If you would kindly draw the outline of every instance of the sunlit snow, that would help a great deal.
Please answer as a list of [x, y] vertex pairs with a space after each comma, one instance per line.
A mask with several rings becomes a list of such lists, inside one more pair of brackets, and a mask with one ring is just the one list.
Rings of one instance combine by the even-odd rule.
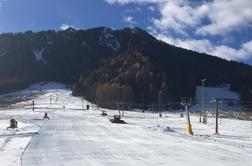
[[[219, 119], [219, 129], [220, 135], [214, 135], [215, 119], [210, 117], [207, 124], [198, 123], [198, 116], [192, 114], [191, 119], [194, 135], [188, 135], [185, 131], [186, 121], [185, 117], [181, 118], [179, 113], [163, 113], [163, 117], [159, 118], [158, 113], [144, 112], [125, 112], [123, 118], [127, 124], [113, 124], [108, 120], [119, 112], [116, 110], [101, 109], [106, 111], [109, 115], [104, 117], [100, 115], [101, 111], [91, 106], [93, 105], [79, 97], [75, 97], [71, 95], [71, 90], [66, 86], [62, 84], [53, 83], [36, 84], [22, 91], [22, 97], [27, 100], [12, 105], [13, 109], [5, 108], [0, 110], [0, 165], [7, 166], [46, 166], [98, 165], [117, 166], [127, 166], [131, 165], [144, 166], [162, 165], [191, 166], [199, 165], [204, 166], [223, 166], [250, 165], [252, 162], [252, 130], [251, 121], [247, 121], [231, 119]], [[6, 130], [11, 118], [15, 118], [18, 122], [19, 126], [19, 130]], [[1, 95], [1, 99], [11, 98], [18, 99], [19, 92]], [[43, 120], [43, 116], [46, 111], [51, 119], [47, 120]], [[35, 111], [32, 111], [31, 104], [33, 100], [35, 104]], [[88, 103], [92, 108], [89, 110], [83, 110]]]

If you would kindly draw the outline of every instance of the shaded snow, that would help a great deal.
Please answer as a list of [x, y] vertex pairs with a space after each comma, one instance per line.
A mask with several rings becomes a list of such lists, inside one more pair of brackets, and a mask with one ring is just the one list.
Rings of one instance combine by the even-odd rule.
[[33, 51], [34, 55], [36, 60], [40, 62], [46, 63], [46, 62], [43, 57], [43, 53], [45, 50], [43, 47], [42, 49], [36, 50]]
[[139, 30], [137, 28], [133, 27], [134, 28], [130, 28], [130, 32], [133, 34], [137, 33]]
[[52, 45], [53, 43], [53, 41], [47, 41], [47, 45]]
[[[205, 95], [205, 100], [208, 101], [209, 101], [213, 98], [224, 98], [238, 100], [240, 99], [240, 97], [239, 93], [231, 91], [229, 86], [224, 86], [226, 87], [204, 87]], [[201, 86], [197, 86], [196, 93], [196, 101], [200, 101], [201, 99], [202, 88]]]
[[120, 48], [120, 44], [116, 37], [113, 34], [113, 30], [112, 30], [108, 28], [104, 28], [104, 29], [100, 36], [99, 41], [100, 43], [105, 45], [110, 48], [114, 51], [118, 51]]
[[84, 41], [82, 42], [81, 43], [82, 46], [86, 46], [88, 44]]
[[0, 52], [0, 57], [2, 57], [8, 54], [7, 53], [6, 51], [4, 52]]
[[[214, 98], [218, 98], [223, 99], [221, 104], [220, 105], [220, 109], [224, 110], [239, 111], [243, 108], [242, 107], [239, 103], [240, 98], [240, 94], [236, 92], [234, 92], [230, 90], [230, 86], [225, 86], [221, 87], [204, 87], [205, 105], [207, 109], [215, 109], [215, 104], [210, 101]], [[202, 99], [202, 88], [201, 86], [197, 86], [196, 89], [196, 96], [195, 98], [196, 102], [196, 106], [201, 107]]]

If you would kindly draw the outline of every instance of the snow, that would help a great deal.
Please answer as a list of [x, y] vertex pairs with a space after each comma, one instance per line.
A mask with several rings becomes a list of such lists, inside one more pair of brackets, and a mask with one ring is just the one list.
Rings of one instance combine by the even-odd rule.
[[36, 50], [33, 51], [36, 61], [37, 61], [41, 62], [46, 63], [46, 62], [43, 57], [43, 53], [45, 50], [43, 47], [42, 49]]
[[[0, 110], [0, 163], [4, 166], [11, 165], [38, 166], [98, 165], [102, 165], [126, 166], [131, 165], [144, 166], [161, 165], [192, 166], [196, 165], [209, 166], [226, 166], [249, 165], [252, 163], [252, 127], [251, 121], [245, 121], [233, 119], [219, 119], [219, 129], [220, 135], [214, 135], [215, 119], [210, 117], [207, 124], [198, 123], [198, 116], [192, 114], [191, 121], [194, 135], [189, 135], [185, 133], [186, 120], [185, 117], [181, 118], [179, 113], [171, 113], [167, 112], [163, 113], [163, 117], [159, 117], [158, 113], [144, 112], [146, 113], [125, 111], [123, 119], [128, 124], [112, 124], [109, 120], [113, 115], [118, 114], [118, 110], [99, 109], [82, 110], [82, 105], [92, 104], [80, 98], [71, 95], [72, 91], [63, 84], [51, 83], [43, 83], [40, 93], [40, 84], [36, 84], [24, 90], [23, 93], [29, 95], [30, 88], [34, 90], [33, 96], [24, 101], [14, 104], [24, 107], [10, 110]], [[19, 130], [6, 130], [10, 118], [15, 118], [19, 123]], [[48, 120], [41, 119], [46, 111], [51, 119]], [[33, 100], [35, 103], [35, 111], [32, 111], [30, 104]], [[102, 110], [106, 111], [109, 115], [104, 117], [100, 115]], [[17, 92], [5, 96], [13, 96], [20, 94]], [[50, 98], [52, 98], [52, 102], [50, 105]]]
[[82, 41], [84, 42], [81, 42], [81, 46], [86, 46], [87, 45], [86, 41]]
[[[217, 87], [204, 87], [205, 104], [206, 108], [207, 109], [212, 110], [210, 109], [215, 109], [215, 104], [210, 101], [214, 98], [218, 98], [223, 99], [221, 105], [220, 103], [220, 108], [221, 110], [230, 111], [241, 111], [242, 107], [239, 103], [240, 98], [240, 94], [236, 92], [231, 91], [229, 85], [225, 85], [227, 86]], [[201, 107], [202, 99], [202, 88], [201, 86], [197, 86], [196, 89], [196, 96], [195, 98], [196, 102], [196, 106]], [[229, 104], [232, 100], [232, 104], [230, 107]], [[227, 99], [227, 101], [224, 100]]]
[[137, 28], [133, 27], [134, 28], [130, 28], [130, 32], [133, 34], [137, 33], [139, 30]]
[[76, 33], [78, 30], [79, 29], [73, 26], [71, 26], [64, 24], [62, 26], [62, 29], [65, 29], [65, 31], [72, 32], [72, 33]]
[[[205, 100], [208, 101], [209, 101], [213, 98], [226, 98], [235, 100], [239, 100], [240, 99], [240, 95], [236, 92], [230, 91], [230, 87], [229, 86], [226, 86], [222, 87], [204, 87], [205, 96]], [[197, 101], [201, 101], [202, 86], [201, 88], [201, 86], [197, 86], [196, 93], [196, 99]]]
[[112, 30], [108, 28], [104, 28], [102, 33], [99, 39], [99, 41], [100, 43], [105, 45], [110, 48], [114, 51], [118, 51], [120, 48], [120, 44], [119, 42], [113, 34], [113, 30]]
[[5, 52], [1, 51], [0, 53], [0, 57], [4, 57], [3, 56], [7, 55], [7, 54], [6, 50]]
[[47, 41], [47, 45], [52, 45], [53, 43], [53, 41]]

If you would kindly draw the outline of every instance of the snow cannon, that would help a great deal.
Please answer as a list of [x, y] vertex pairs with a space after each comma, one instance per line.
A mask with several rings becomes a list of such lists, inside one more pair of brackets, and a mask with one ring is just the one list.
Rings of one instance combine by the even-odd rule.
[[188, 106], [191, 106], [191, 97], [182, 97], [181, 105], [185, 107], [186, 115], [187, 124], [186, 128], [186, 132], [191, 135], [193, 134], [192, 130], [192, 126], [190, 120], [190, 113], [188, 109]]
[[18, 129], [18, 124], [16, 120], [15, 119], [11, 119], [10, 121], [10, 125], [11, 126], [7, 127], [7, 131], [10, 127], [12, 129], [16, 129], [14, 128]]
[[207, 124], [207, 115], [205, 113], [203, 116], [203, 124]]
[[44, 115], [43, 119], [51, 119], [49, 118], [47, 113], [44, 113]]
[[123, 120], [121, 118], [119, 115], [114, 115], [114, 119], [110, 119], [111, 124], [112, 123], [117, 123], [123, 124], [127, 123]]
[[192, 126], [191, 124], [188, 124], [186, 128], [186, 132], [191, 135], [193, 135]]
[[103, 116], [107, 116], [107, 115], [106, 111], [102, 111], [101, 115]]

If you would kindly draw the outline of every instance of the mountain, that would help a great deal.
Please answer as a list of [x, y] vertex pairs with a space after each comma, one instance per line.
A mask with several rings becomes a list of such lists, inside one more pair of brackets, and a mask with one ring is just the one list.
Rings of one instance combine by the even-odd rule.
[[207, 85], [211, 85], [230, 84], [232, 90], [242, 93], [242, 99], [252, 99], [252, 67], [241, 63], [226, 60], [216, 57], [176, 47], [158, 40], [140, 28], [126, 28], [119, 30], [114, 30], [104, 27], [100, 27], [86, 30], [77, 30], [70, 28], [63, 31], [56, 31], [52, 30], [37, 32], [28, 31], [23, 33], [4, 33], [0, 35], [0, 93], [17, 89], [38, 81], [54, 81], [73, 84], [73, 94], [85, 96], [87, 99], [103, 103], [107, 103], [117, 101], [124, 101], [136, 103], [144, 102], [157, 102], [160, 92], [163, 101], [179, 100], [181, 96], [195, 96], [196, 85], [200, 84], [202, 77], [207, 79]]

